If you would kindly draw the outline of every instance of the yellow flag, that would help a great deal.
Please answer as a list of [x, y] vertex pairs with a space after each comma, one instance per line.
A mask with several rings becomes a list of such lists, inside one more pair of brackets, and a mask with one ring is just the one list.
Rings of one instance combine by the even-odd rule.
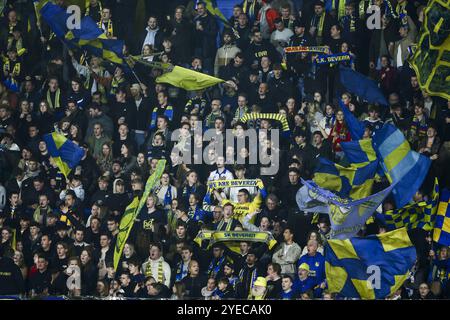
[[122, 218], [119, 225], [119, 233], [117, 237], [116, 245], [114, 251], [114, 268], [116, 271], [120, 260], [122, 255], [123, 249], [131, 231], [134, 224], [134, 221], [142, 208], [145, 204], [148, 197], [157, 183], [161, 177], [165, 168], [166, 160], [162, 159], [163, 160], [159, 160], [155, 171], [147, 180], [144, 192], [141, 198], [135, 197], [132, 202], [128, 205]]
[[204, 89], [215, 85], [219, 83], [224, 82], [224, 80], [214, 77], [198, 72], [178, 66], [174, 66], [173, 70], [169, 72], [165, 73], [156, 79], [156, 83], [167, 83], [172, 85], [176, 87], [182, 88], [189, 91], [198, 90]]

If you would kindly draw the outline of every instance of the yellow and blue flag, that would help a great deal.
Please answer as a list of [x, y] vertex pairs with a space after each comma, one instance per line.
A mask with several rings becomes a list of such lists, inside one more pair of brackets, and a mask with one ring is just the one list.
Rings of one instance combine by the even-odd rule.
[[399, 209], [391, 210], [385, 212], [377, 216], [385, 225], [390, 230], [405, 227], [409, 230], [419, 228], [428, 231], [433, 230], [437, 209], [438, 211], [439, 189], [438, 181], [436, 178], [431, 198], [427, 201], [421, 201], [404, 207]]
[[422, 184], [428, 172], [431, 162], [429, 158], [412, 150], [408, 142], [401, 131], [394, 126], [386, 123], [382, 128], [377, 131], [372, 138], [373, 142], [373, 147], [376, 152], [383, 170], [387, 177], [390, 183], [396, 183], [396, 187], [392, 191], [397, 208], [402, 208], [412, 200], [413, 196]]
[[346, 167], [336, 164], [325, 158], [319, 158], [319, 161], [315, 171], [313, 181], [319, 186], [334, 192], [339, 196], [343, 198], [350, 198], [355, 200], [370, 196], [378, 165], [378, 163], [374, 161], [360, 164], [356, 163], [350, 164], [350, 167]]
[[374, 161], [378, 161], [375, 151], [372, 146], [372, 139], [364, 139], [362, 140], [356, 140], [345, 142], [341, 142], [341, 146], [345, 155], [347, 159], [350, 163], [362, 164], [369, 163]]
[[203, 2], [204, 3], [207, 10], [207, 11], [217, 19], [222, 22], [225, 26], [230, 27], [232, 27], [228, 20], [226, 18], [221, 11], [217, 4], [217, 1], [215, 0], [203, 0], [201, 1], [197, 1], [197, 5], [199, 2]]
[[435, 219], [434, 229], [433, 236], [433, 241], [445, 246], [450, 246], [450, 190], [444, 189], [442, 192]]
[[100, 57], [117, 64], [124, 64], [124, 59], [123, 52], [124, 42], [120, 40], [108, 39], [102, 29], [100, 29], [92, 18], [88, 16], [84, 16], [81, 20], [80, 28], [75, 28], [71, 30], [67, 27], [67, 22], [70, 16], [64, 9], [51, 3], [46, 3], [42, 8], [40, 12], [43, 18], [57, 37], [63, 41], [70, 47], [80, 48], [95, 56]]
[[47, 146], [50, 155], [53, 159], [63, 175], [67, 178], [73, 168], [75, 168], [79, 163], [84, 155], [84, 150], [63, 135], [53, 132], [44, 136], [44, 140]]
[[416, 260], [416, 250], [409, 239], [406, 228], [364, 238], [357, 237], [345, 240], [328, 240], [325, 252], [325, 269], [329, 291], [343, 297], [366, 299], [384, 299], [398, 290], [407, 278]]
[[450, 88], [449, 84], [450, 78], [450, 65], [448, 55], [450, 44], [449, 18], [450, 6], [450, 1], [432, 0], [428, 2], [424, 12], [424, 19], [418, 39], [416, 49], [413, 55], [409, 60], [411, 66], [414, 70], [418, 80], [421, 89], [426, 91], [430, 96], [438, 96], [448, 100], [450, 97]]
[[33, 0], [34, 9], [35, 9], [36, 18], [39, 24], [41, 16], [40, 12], [43, 7], [50, 0]]

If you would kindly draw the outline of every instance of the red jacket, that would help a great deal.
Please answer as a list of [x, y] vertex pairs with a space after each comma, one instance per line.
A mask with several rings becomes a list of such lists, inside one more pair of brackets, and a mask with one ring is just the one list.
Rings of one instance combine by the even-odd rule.
[[[351, 136], [349, 131], [346, 127], [344, 122], [340, 123], [336, 121], [335, 125], [332, 129], [328, 138], [332, 144], [332, 147], [335, 152], [339, 152], [343, 150], [342, 149], [339, 144], [342, 142], [346, 142], [351, 141]], [[337, 135], [334, 139], [333, 134], [336, 131]]]
[[[270, 30], [270, 32], [273, 32], [275, 29], [274, 20], [280, 17], [278, 11], [275, 9], [271, 8], [266, 11], [266, 19], [268, 23]], [[258, 14], [257, 20], [260, 21], [261, 17], [261, 10]]]

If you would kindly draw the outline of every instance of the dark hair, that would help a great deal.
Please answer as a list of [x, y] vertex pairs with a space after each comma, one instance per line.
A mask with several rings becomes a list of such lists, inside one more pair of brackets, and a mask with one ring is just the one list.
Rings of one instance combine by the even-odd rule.
[[149, 248], [156, 247], [158, 248], [161, 253], [162, 251], [162, 247], [161, 243], [157, 242], [153, 242], [149, 244]]
[[187, 250], [192, 253], [193, 253], [193, 248], [190, 244], [186, 244], [182, 247], [182, 251]]
[[280, 275], [281, 271], [281, 267], [280, 264], [276, 263], [269, 263], [269, 266], [272, 266], [273, 271], [278, 275]]
[[108, 239], [112, 239], [111, 238], [110, 234], [106, 232], [102, 232], [100, 235], [100, 239], [102, 236], [106, 236]]
[[140, 262], [137, 257], [133, 256], [128, 260], [128, 265], [133, 264], [135, 266], [140, 266]]
[[289, 226], [286, 226], [283, 231], [283, 232], [287, 230], [289, 230], [290, 233], [294, 235], [295, 234], [294, 231], [293, 227]]
[[286, 274], [282, 276], [282, 279], [288, 279], [292, 282], [293, 282], [293, 278], [289, 275]]
[[238, 192], [241, 192], [245, 194], [249, 197], [250, 197], [250, 194], [248, 190], [244, 188], [240, 189], [239, 188]]
[[183, 228], [187, 229], [187, 225], [186, 222], [182, 221], [177, 221], [176, 228], [181, 227], [185, 227]]

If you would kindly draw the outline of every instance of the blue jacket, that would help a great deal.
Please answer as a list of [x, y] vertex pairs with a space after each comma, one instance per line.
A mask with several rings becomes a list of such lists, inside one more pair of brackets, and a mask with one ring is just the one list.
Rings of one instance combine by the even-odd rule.
[[323, 255], [321, 253], [317, 252], [314, 256], [310, 256], [307, 254], [303, 256], [298, 260], [297, 264], [297, 268], [303, 263], [307, 263], [309, 266], [310, 270], [309, 277], [313, 278], [315, 280], [315, 284], [319, 284], [325, 280], [325, 259]]

